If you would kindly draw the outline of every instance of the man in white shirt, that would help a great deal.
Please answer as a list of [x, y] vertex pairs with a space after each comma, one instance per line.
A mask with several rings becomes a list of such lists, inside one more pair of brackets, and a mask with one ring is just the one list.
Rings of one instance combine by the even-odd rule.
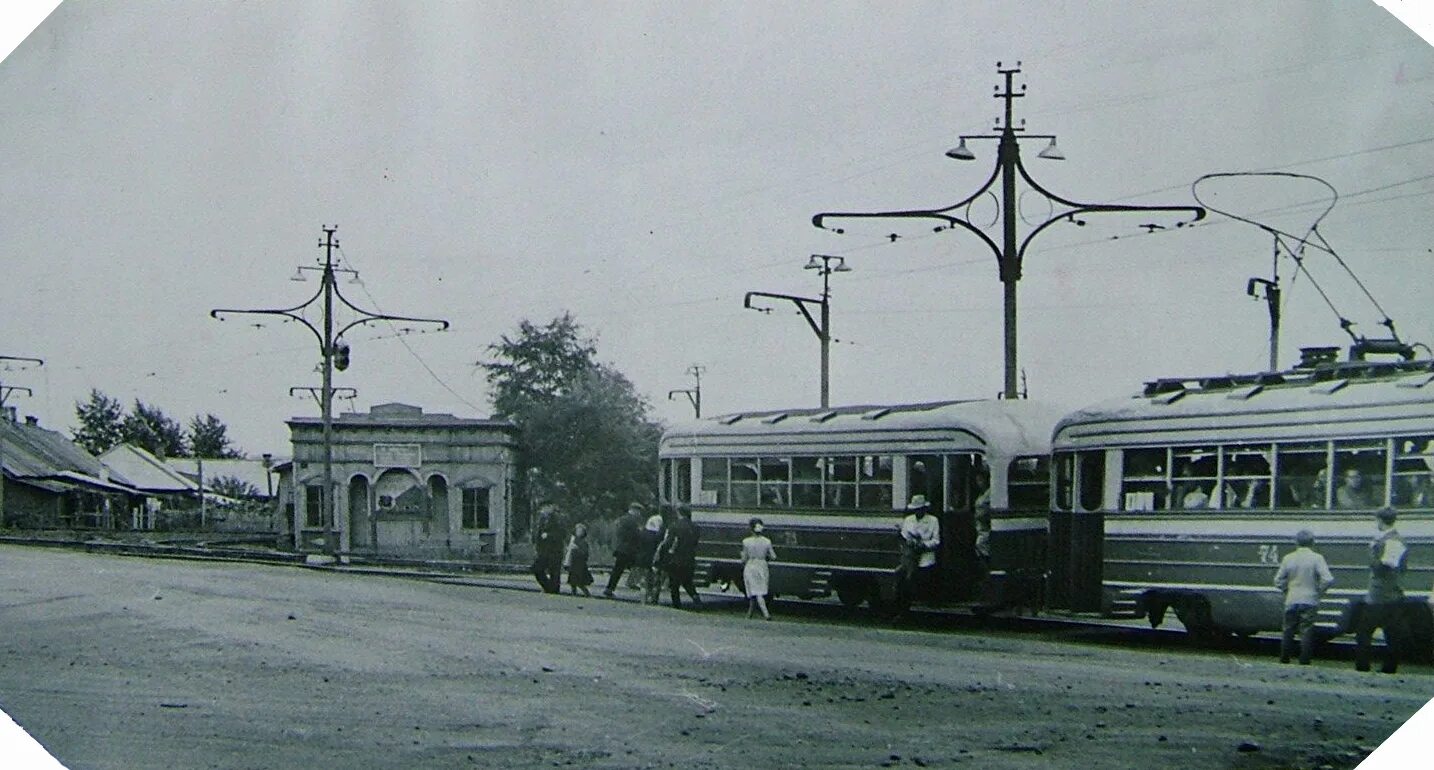
[[911, 497], [907, 508], [908, 514], [899, 526], [902, 543], [901, 563], [898, 572], [898, 596], [900, 604], [904, 607], [917, 598], [929, 599], [933, 592], [937, 560], [936, 551], [940, 543], [940, 527], [938, 519], [930, 513], [930, 506], [925, 496], [917, 494]]
[[1314, 543], [1314, 535], [1309, 529], [1298, 531], [1295, 538], [1297, 547], [1283, 558], [1273, 582], [1284, 594], [1284, 616], [1280, 658], [1281, 663], [1290, 663], [1296, 630], [1300, 637], [1299, 664], [1310, 665], [1314, 641], [1313, 630], [1320, 598], [1335, 581], [1324, 557], [1310, 548]]

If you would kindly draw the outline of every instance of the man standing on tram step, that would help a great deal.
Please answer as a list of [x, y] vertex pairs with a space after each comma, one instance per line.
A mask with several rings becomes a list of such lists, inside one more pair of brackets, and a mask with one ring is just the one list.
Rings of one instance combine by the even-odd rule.
[[565, 544], [563, 529], [555, 508], [550, 505], [542, 505], [539, 510], [538, 522], [534, 532], [535, 559], [532, 565], [533, 573], [543, 591], [549, 593], [559, 593], [561, 589], [561, 571]]
[[902, 610], [916, 599], [929, 599], [935, 583], [936, 563], [936, 551], [940, 544], [940, 528], [938, 519], [930, 513], [930, 506], [925, 495], [918, 494], [912, 496], [907, 507], [908, 514], [900, 525], [902, 548], [898, 577], [898, 600]]
[[622, 517], [618, 521], [615, 528], [614, 559], [614, 566], [603, 593], [605, 598], [613, 598], [615, 589], [626, 571], [636, 565], [641, 547], [642, 516], [643, 508], [639, 503], [633, 502]]
[[1364, 672], [1370, 670], [1370, 647], [1373, 630], [1383, 628], [1385, 637], [1385, 655], [1381, 673], [1396, 674], [1401, 649], [1407, 637], [1404, 598], [1400, 580], [1406, 568], [1407, 550], [1395, 526], [1396, 516], [1393, 509], [1387, 507], [1376, 513], [1378, 533], [1369, 546], [1370, 577], [1368, 590], [1363, 606], [1356, 609], [1354, 623], [1356, 638], [1356, 669]]
[[1283, 557], [1274, 579], [1274, 584], [1284, 595], [1283, 631], [1280, 652], [1280, 663], [1289, 663], [1294, 645], [1294, 638], [1297, 631], [1300, 639], [1299, 664], [1310, 665], [1314, 643], [1314, 627], [1320, 598], [1334, 582], [1325, 557], [1313, 550], [1314, 534], [1306, 528], [1295, 535], [1296, 549]]
[[691, 521], [691, 509], [684, 505], [679, 507], [677, 518], [669, 527], [663, 544], [659, 546], [658, 552], [667, 554], [671, 601], [674, 608], [681, 608], [681, 591], [685, 590], [691, 599], [694, 609], [701, 609], [702, 603], [694, 585], [696, 552], [701, 530]]

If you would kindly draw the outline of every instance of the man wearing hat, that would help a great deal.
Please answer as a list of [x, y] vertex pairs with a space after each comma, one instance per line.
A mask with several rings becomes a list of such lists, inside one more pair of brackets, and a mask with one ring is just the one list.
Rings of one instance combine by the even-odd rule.
[[641, 531], [643, 523], [643, 505], [633, 501], [629, 506], [626, 513], [616, 523], [614, 535], [614, 566], [602, 595], [607, 598], [613, 598], [615, 589], [624, 573], [635, 565], [641, 548]]
[[1373, 630], [1383, 628], [1386, 642], [1384, 662], [1381, 673], [1396, 674], [1400, 650], [1407, 635], [1403, 592], [1399, 582], [1406, 568], [1407, 550], [1395, 525], [1396, 517], [1394, 509], [1385, 507], [1376, 514], [1378, 533], [1369, 545], [1370, 567], [1369, 587], [1363, 606], [1357, 614], [1354, 622], [1356, 638], [1356, 669], [1367, 672], [1370, 668], [1370, 647]]
[[908, 513], [900, 525], [900, 535], [902, 539], [901, 564], [898, 571], [898, 599], [903, 608], [916, 598], [929, 598], [934, 581], [936, 564], [936, 550], [940, 543], [940, 528], [938, 519], [930, 513], [930, 506], [925, 496], [918, 494], [912, 496], [906, 509]]

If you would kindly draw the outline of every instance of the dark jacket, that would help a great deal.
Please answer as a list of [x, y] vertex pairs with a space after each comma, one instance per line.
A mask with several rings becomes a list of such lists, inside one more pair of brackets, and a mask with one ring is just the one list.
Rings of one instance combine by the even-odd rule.
[[635, 514], [629, 513], [621, 517], [616, 524], [615, 535], [614, 554], [626, 556], [630, 558], [636, 558], [642, 549], [642, 535], [643, 519]]
[[701, 530], [689, 519], [679, 516], [671, 525], [667, 536], [670, 541], [669, 549], [671, 561], [676, 564], [692, 564], [695, 560]]
[[[1397, 530], [1391, 528], [1380, 533], [1370, 544], [1370, 573], [1369, 586], [1366, 601], [1372, 604], [1400, 602], [1405, 598], [1399, 583], [1406, 568], [1407, 562], [1407, 551]], [[1392, 560], [1393, 565], [1385, 563]]]

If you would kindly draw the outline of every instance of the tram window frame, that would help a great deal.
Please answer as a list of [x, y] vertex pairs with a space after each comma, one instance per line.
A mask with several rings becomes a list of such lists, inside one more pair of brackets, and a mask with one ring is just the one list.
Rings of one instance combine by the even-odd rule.
[[[1272, 497], [1269, 491], [1273, 488], [1275, 472], [1275, 454], [1274, 445], [1270, 443], [1222, 444], [1220, 463], [1223, 507], [1228, 510], [1269, 510], [1272, 505]], [[1262, 462], [1263, 472], [1259, 469]]]
[[1106, 472], [1106, 455], [1104, 450], [1085, 450], [1077, 453], [1077, 492], [1076, 503], [1081, 511], [1090, 512], [1101, 511], [1104, 506], [1104, 487]]
[[729, 483], [729, 457], [702, 457], [701, 462], [701, 491], [705, 494], [712, 491], [711, 503], [718, 506], [726, 506], [730, 500]]
[[791, 495], [792, 458], [783, 456], [762, 456], [758, 458], [759, 484], [758, 507], [789, 507]]
[[1174, 510], [1186, 510], [1219, 509], [1223, 507], [1223, 498], [1221, 482], [1221, 456], [1217, 445], [1201, 445], [1171, 447], [1170, 471], [1171, 475], [1171, 502]]
[[1390, 491], [1390, 506], [1402, 509], [1434, 509], [1434, 436], [1406, 436], [1393, 438]]
[[[756, 507], [760, 498], [760, 458], [752, 456], [728, 457], [728, 484], [730, 505], [738, 507]], [[742, 472], [739, 479], [739, 468]]]
[[[1026, 455], [1013, 458], [1008, 465], [1007, 474], [1007, 508], [1013, 510], [1041, 509], [1049, 505], [1049, 491], [1051, 480], [1050, 459], [1044, 455]], [[1025, 466], [1031, 466], [1029, 472]]]
[[1055, 452], [1053, 463], [1053, 490], [1052, 508], [1061, 511], [1070, 511], [1074, 509], [1075, 497], [1075, 484], [1076, 452]]
[[1172, 449], [1168, 447], [1137, 447], [1122, 450], [1121, 509], [1127, 511], [1152, 511], [1169, 509], [1174, 501], [1170, 476]]
[[692, 489], [691, 466], [692, 462], [690, 458], [677, 458], [671, 460], [672, 465], [669, 473], [672, 483], [672, 502], [682, 504], [692, 503]]
[[[1276, 509], [1327, 509], [1330, 504], [1328, 485], [1329, 469], [1329, 441], [1317, 442], [1283, 442], [1275, 444], [1275, 465], [1274, 472], [1276, 493], [1274, 502]], [[1291, 472], [1289, 467], [1294, 460], [1305, 467], [1298, 473]]]
[[843, 456], [838, 455], [825, 458], [823, 493], [823, 509], [850, 510], [857, 508], [857, 473], [858, 457], [849, 455]]
[[[1387, 501], [1387, 478], [1389, 465], [1388, 442], [1384, 439], [1371, 440], [1338, 440], [1333, 442], [1331, 451], [1332, 463], [1331, 478], [1336, 480], [1331, 497], [1332, 508], [1339, 510], [1373, 510], [1384, 506]], [[1349, 471], [1358, 471], [1367, 490], [1362, 499], [1355, 499], [1348, 491]]]
[[858, 474], [857, 485], [857, 508], [864, 509], [891, 510], [892, 506], [894, 479], [894, 458], [890, 455], [860, 455], [857, 467]]
[[[825, 458], [816, 456], [798, 456], [792, 458], [792, 472], [791, 503], [793, 508], [822, 509], [823, 497], [822, 486], [824, 470], [826, 465]], [[809, 475], [808, 470], [814, 472]]]

